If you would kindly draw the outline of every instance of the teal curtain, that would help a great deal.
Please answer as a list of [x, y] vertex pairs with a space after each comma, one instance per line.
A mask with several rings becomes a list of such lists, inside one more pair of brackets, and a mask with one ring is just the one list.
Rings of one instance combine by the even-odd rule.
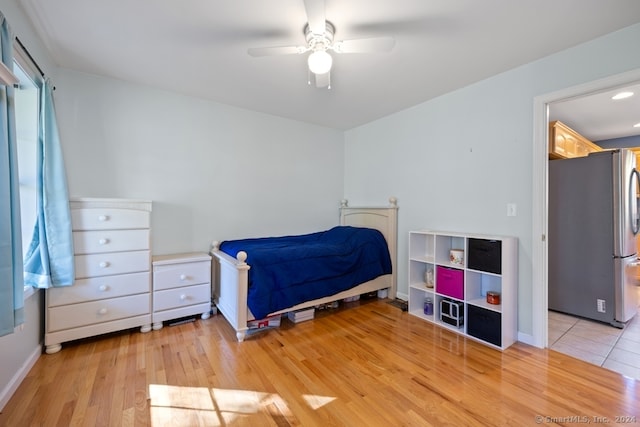
[[24, 277], [25, 283], [37, 288], [46, 288], [73, 285], [74, 276], [73, 240], [66, 175], [57, 125], [50, 80], [45, 79], [41, 92], [39, 125], [37, 191], [37, 200], [38, 210], [32, 239], [24, 261]]
[[[24, 293], [22, 251], [19, 190], [14, 95], [14, 87], [0, 85], [0, 336], [12, 333], [15, 327], [24, 322]], [[9, 69], [13, 69], [13, 36], [4, 16], [0, 14], [0, 51], [1, 60]]]

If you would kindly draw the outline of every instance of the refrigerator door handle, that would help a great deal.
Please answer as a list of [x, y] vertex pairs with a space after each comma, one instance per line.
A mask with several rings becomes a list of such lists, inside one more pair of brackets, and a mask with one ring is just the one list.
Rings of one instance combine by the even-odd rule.
[[634, 168], [631, 173], [629, 187], [629, 218], [631, 222], [631, 228], [634, 235], [637, 235], [640, 230], [640, 218], [638, 212], [638, 195], [640, 195], [640, 173]]

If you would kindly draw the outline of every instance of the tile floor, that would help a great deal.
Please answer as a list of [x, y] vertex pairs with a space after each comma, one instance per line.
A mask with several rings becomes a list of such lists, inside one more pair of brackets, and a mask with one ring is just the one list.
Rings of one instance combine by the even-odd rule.
[[[622, 330], [609, 325], [550, 311], [548, 319], [548, 332], [549, 348], [609, 369], [640, 380], [640, 307], [638, 313]], [[640, 286], [637, 291], [640, 295]]]

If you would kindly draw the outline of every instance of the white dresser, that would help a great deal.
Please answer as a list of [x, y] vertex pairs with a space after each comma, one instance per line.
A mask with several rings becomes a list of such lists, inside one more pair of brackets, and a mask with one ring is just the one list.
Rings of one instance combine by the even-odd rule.
[[211, 256], [206, 253], [186, 253], [182, 254], [153, 256], [153, 311], [152, 315], [153, 329], [157, 330], [163, 328], [163, 321], [171, 320], [196, 314], [201, 314], [202, 319], [210, 318], [211, 304]]
[[142, 332], [151, 331], [151, 284], [150, 225], [151, 201], [143, 200], [80, 198], [70, 200], [75, 256], [75, 283], [71, 286], [46, 289], [45, 339], [46, 353], [54, 353], [60, 350], [63, 342], [140, 326]]

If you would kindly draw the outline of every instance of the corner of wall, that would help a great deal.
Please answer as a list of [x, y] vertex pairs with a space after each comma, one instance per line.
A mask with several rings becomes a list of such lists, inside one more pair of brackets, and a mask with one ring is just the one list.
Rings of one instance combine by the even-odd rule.
[[23, 381], [42, 353], [42, 348], [39, 344], [29, 355], [25, 360], [22, 366], [19, 368], [11, 379], [0, 392], [0, 413], [2, 411], [17, 389], [22, 382]]

